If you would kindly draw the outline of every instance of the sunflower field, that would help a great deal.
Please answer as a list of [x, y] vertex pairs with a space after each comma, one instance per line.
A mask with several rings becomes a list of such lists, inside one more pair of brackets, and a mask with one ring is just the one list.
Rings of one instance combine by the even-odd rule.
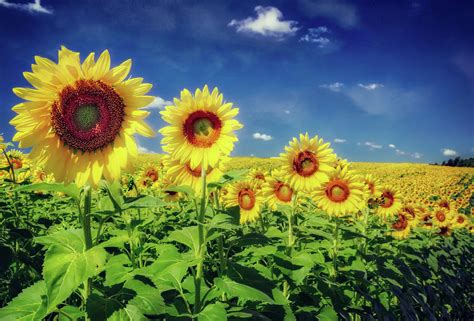
[[93, 52], [82, 62], [78, 53], [62, 47], [56, 62], [36, 55], [31, 71], [23, 74], [33, 88], [14, 88], [14, 93], [22, 100], [12, 108], [17, 114], [9, 123], [17, 129], [12, 143], [0, 136], [0, 320], [325, 320], [474, 320], [473, 252], [474, 169], [414, 164], [351, 163], [338, 157], [323, 138], [297, 133], [277, 158], [230, 158], [242, 125], [237, 119], [239, 111], [215, 88], [204, 87], [193, 92], [185, 89], [160, 113], [167, 125], [161, 129], [163, 155], [144, 155], [138, 153], [135, 135], [153, 137], [157, 132], [144, 122], [150, 112], [143, 109], [154, 99], [147, 94], [152, 86], [140, 78], [129, 78], [131, 59], [111, 68], [108, 50], [96, 58]]

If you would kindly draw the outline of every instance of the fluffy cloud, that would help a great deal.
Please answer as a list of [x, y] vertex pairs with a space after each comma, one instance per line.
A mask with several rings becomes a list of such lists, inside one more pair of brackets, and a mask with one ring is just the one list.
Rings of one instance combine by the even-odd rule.
[[407, 153], [401, 150], [397, 149], [396, 149], [396, 154], [399, 155], [404, 155]]
[[325, 47], [331, 42], [327, 35], [330, 31], [329, 30], [326, 26], [321, 26], [317, 28], [309, 28], [306, 34], [300, 38], [299, 42], [306, 42], [313, 43], [317, 44], [319, 48], [323, 48]]
[[410, 155], [412, 156], [412, 157], [416, 159], [418, 159], [422, 158], [423, 154], [416, 152]]
[[376, 83], [364, 84], [366, 85], [359, 83], [358, 86], [367, 90], [374, 90], [378, 88], [385, 87], [381, 84]]
[[342, 0], [299, 0], [299, 2], [306, 15], [313, 17], [323, 17], [327, 18], [332, 19], [340, 26], [347, 29], [353, 28], [359, 25], [359, 16], [356, 8], [354, 5]]
[[393, 149], [397, 147], [393, 144], [389, 144], [388, 146], [389, 148], [393, 148]]
[[162, 98], [158, 96], [156, 96], [154, 100], [151, 104], [146, 107], [146, 109], [162, 109], [166, 106], [174, 104], [173, 103], [173, 102], [165, 100]]
[[265, 36], [282, 37], [286, 35], [292, 35], [298, 30], [296, 21], [287, 20], [283, 20], [283, 14], [277, 7], [268, 7], [256, 6], [255, 10], [257, 14], [257, 18], [251, 17], [241, 20], [236, 20], [234, 19], [227, 25], [236, 28], [237, 32], [256, 33]]
[[448, 148], [445, 148], [441, 150], [444, 156], [456, 156], [459, 154], [456, 151]]
[[273, 137], [269, 135], [257, 132], [253, 134], [253, 138], [257, 140], [259, 140], [268, 141], [273, 139]]
[[41, 0], [37, 0], [33, 3], [16, 3], [10, 2], [6, 0], [0, 0], [0, 6], [2, 6], [8, 8], [16, 9], [26, 11], [32, 13], [40, 13], [51, 14], [52, 12], [51, 10], [46, 8], [41, 5]]
[[156, 152], [149, 149], [143, 146], [140, 146], [139, 144], [138, 148], [138, 152], [144, 154], [155, 154]]
[[334, 82], [336, 83], [328, 84], [323, 84], [319, 86], [321, 88], [330, 90], [334, 92], [340, 92], [344, 86], [344, 84], [339, 82]]
[[284, 110], [284, 113], [288, 115], [292, 112], [289, 110]]
[[346, 139], [336, 138], [334, 140], [335, 143], [345, 143], [347, 140]]
[[382, 147], [382, 145], [379, 145], [372, 142], [366, 141], [364, 144], [364, 145], [369, 147], [370, 150], [379, 149], [383, 148]]

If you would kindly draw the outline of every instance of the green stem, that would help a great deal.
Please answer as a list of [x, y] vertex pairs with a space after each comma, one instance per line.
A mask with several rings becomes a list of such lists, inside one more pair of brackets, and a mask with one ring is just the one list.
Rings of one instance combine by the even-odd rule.
[[[293, 200], [293, 204], [291, 212], [289, 212], [287, 216], [288, 220], [288, 239], [287, 254], [290, 258], [291, 260], [292, 249], [295, 243], [296, 243], [296, 239], [293, 232], [293, 220], [295, 216], [296, 212], [297, 202], [297, 195], [295, 195]], [[283, 293], [286, 298], [290, 297], [289, 296], [289, 285], [287, 281], [285, 279], [283, 286]]]
[[[84, 189], [85, 196], [84, 197], [84, 208], [82, 220], [82, 224], [85, 242], [86, 247], [86, 251], [93, 247], [92, 243], [91, 222], [91, 215], [90, 215], [92, 207], [92, 190], [90, 186], [86, 186]], [[86, 304], [88, 298], [92, 292], [92, 280], [90, 277], [85, 284], [85, 293], [84, 301]]]
[[[9, 173], [14, 185], [15, 188], [17, 183], [16, 180], [15, 171], [12, 163], [5, 150], [6, 149], [2, 149], [2, 152], [6, 159], [8, 163], [10, 171], [9, 172]], [[14, 194], [15, 198], [14, 204], [14, 208], [16, 216], [15, 223], [16, 223], [16, 227], [19, 227], [20, 213], [19, 215], [18, 204], [18, 194], [15, 190]]]
[[339, 224], [339, 220], [336, 216], [335, 221], [335, 225], [333, 235], [334, 240], [333, 241], [333, 281], [336, 282], [337, 278], [337, 266], [338, 248], [338, 244]]
[[206, 248], [205, 244], [204, 225], [205, 214], [206, 206], [206, 169], [202, 168], [201, 172], [202, 188], [202, 194], [200, 207], [200, 211], [198, 214], [198, 235], [199, 239], [198, 258], [198, 262], [195, 280], [195, 296], [194, 315], [196, 315], [200, 312], [201, 308], [201, 285], [203, 274], [203, 268], [205, 252]]

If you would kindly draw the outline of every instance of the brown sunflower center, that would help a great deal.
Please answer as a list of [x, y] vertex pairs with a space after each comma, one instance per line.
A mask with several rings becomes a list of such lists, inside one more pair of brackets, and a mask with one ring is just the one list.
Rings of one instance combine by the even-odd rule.
[[302, 151], [294, 158], [293, 163], [293, 167], [296, 172], [301, 176], [306, 177], [313, 175], [317, 171], [319, 167], [319, 163], [314, 153], [310, 151]]
[[375, 194], [375, 184], [372, 182], [368, 181], [366, 182], [369, 188], [369, 190], [372, 195]]
[[398, 221], [393, 224], [392, 227], [397, 230], [404, 230], [406, 229], [408, 225], [408, 221], [406, 217], [404, 215], [400, 214], [398, 214]]
[[240, 191], [238, 195], [238, 202], [240, 207], [245, 210], [250, 210], [255, 206], [256, 200], [255, 193], [251, 189], [245, 188]]
[[392, 193], [389, 191], [384, 191], [382, 194], [381, 199], [380, 206], [384, 208], [390, 208], [394, 203], [395, 199], [393, 193]]
[[331, 201], [336, 202], [341, 202], [346, 201], [350, 194], [350, 192], [349, 188], [346, 182], [340, 180], [336, 180], [334, 181], [329, 182], [325, 190], [326, 195]]
[[21, 169], [23, 166], [23, 161], [22, 163], [21, 159], [16, 158], [12, 158], [11, 161], [13, 169]]
[[442, 211], [438, 211], [436, 214], [436, 216], [437, 220], [441, 222], [445, 221], [446, 217], [446, 216]]
[[449, 209], [449, 202], [445, 200], [444, 200], [440, 202], [439, 205], [439, 206], [444, 208]]
[[91, 152], [101, 149], [114, 142], [121, 129], [125, 114], [125, 105], [123, 100], [118, 94], [113, 87], [97, 80], [79, 80], [72, 85], [67, 86], [59, 93], [59, 99], [54, 102], [52, 107], [51, 118], [53, 128], [55, 132], [66, 146], [73, 150], [78, 150], [84, 152]]
[[[195, 177], [201, 177], [202, 173], [202, 171], [201, 166], [199, 166], [194, 169], [191, 168], [190, 163], [191, 162], [187, 162], [185, 165], [185, 168], [187, 172], [191, 175]], [[213, 168], [211, 167], [209, 167], [206, 172], [206, 176], [210, 174], [213, 170]]]
[[285, 202], [290, 202], [292, 198], [293, 192], [293, 191], [288, 185], [283, 183], [284, 182], [278, 182], [275, 184], [274, 191], [275, 195], [280, 201]]
[[158, 179], [158, 175], [159, 177], [157, 170], [152, 168], [150, 168], [146, 171], [145, 176], [148, 177], [151, 181], [156, 182]]
[[219, 138], [222, 127], [222, 123], [216, 114], [207, 111], [199, 110], [190, 114], [186, 120], [183, 127], [184, 131], [184, 134], [189, 142], [193, 145], [199, 147], [209, 147], [213, 145]]
[[261, 173], [257, 173], [255, 176], [256, 179], [265, 181], [265, 176]]
[[463, 218], [465, 217], [459, 216], [457, 220], [458, 223], [460, 224], [464, 223], [465, 219]]

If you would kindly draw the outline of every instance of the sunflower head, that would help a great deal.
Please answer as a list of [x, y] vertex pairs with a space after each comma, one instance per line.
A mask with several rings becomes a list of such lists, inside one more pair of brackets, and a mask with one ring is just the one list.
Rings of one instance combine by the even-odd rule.
[[261, 188], [266, 181], [269, 175], [268, 172], [260, 168], [253, 168], [247, 173], [247, 177], [249, 180], [253, 180], [257, 183], [257, 187], [260, 188]]
[[401, 210], [402, 206], [402, 200], [400, 194], [397, 189], [387, 186], [382, 186], [378, 191], [379, 196], [378, 199], [378, 203], [377, 214], [384, 218], [397, 214]]
[[0, 149], [4, 149], [2, 150], [6, 149], [6, 143], [5, 145], [4, 141], [5, 143], [4, 138], [0, 133]]
[[301, 134], [298, 141], [295, 137], [285, 148], [286, 152], [279, 155], [282, 162], [282, 170], [285, 174], [285, 179], [295, 191], [310, 191], [319, 185], [328, 178], [328, 173], [333, 169], [332, 166], [335, 161], [336, 157], [333, 153], [329, 143], [325, 143], [317, 135], [311, 139], [307, 132], [305, 135]]
[[206, 85], [203, 90], [197, 89], [194, 96], [186, 89], [182, 91], [180, 99], [174, 99], [174, 105], [168, 106], [161, 113], [164, 120], [170, 124], [159, 131], [164, 137], [162, 141], [163, 149], [170, 154], [172, 158], [179, 159], [182, 164], [188, 163], [192, 169], [199, 168], [215, 167], [221, 157], [228, 156], [232, 150], [237, 139], [235, 131], [243, 127], [234, 117], [239, 113], [239, 108], [232, 108], [232, 103], [223, 102], [223, 96], [215, 87], [211, 93]]
[[31, 72], [24, 73], [25, 78], [34, 88], [14, 88], [14, 93], [25, 101], [12, 108], [18, 114], [10, 123], [18, 130], [13, 140], [18, 141], [20, 147], [32, 147], [31, 154], [38, 164], [43, 164], [46, 171], [54, 174], [56, 180], [62, 182], [74, 181], [80, 186], [87, 184], [96, 186], [103, 175], [108, 181], [120, 179], [122, 169], [127, 167], [129, 159], [137, 156], [137, 148], [134, 138], [135, 133], [152, 138], [155, 133], [144, 121], [149, 112], [138, 109], [145, 107], [153, 101], [154, 97], [145, 95], [151, 88], [150, 84], [142, 83], [142, 78], [132, 78], [125, 80], [131, 68], [131, 59], [114, 68], [110, 68], [110, 55], [106, 49], [96, 61], [93, 52], [81, 63], [79, 54], [62, 47], [58, 56], [58, 63], [42, 57], [36, 56]]
[[438, 206], [433, 209], [432, 217], [434, 225], [440, 228], [445, 227], [452, 224], [455, 217], [454, 212], [444, 207], [442, 207]]
[[262, 191], [263, 196], [271, 209], [276, 210], [278, 205], [290, 205], [292, 201], [294, 193], [292, 188], [283, 179], [284, 175], [281, 171], [275, 170], [270, 177], [268, 174], [265, 184], [263, 184]]
[[227, 193], [224, 197], [224, 202], [227, 207], [238, 206], [240, 210], [240, 224], [251, 223], [255, 222], [260, 216], [260, 209], [262, 205], [263, 201], [263, 197], [260, 190], [257, 187], [255, 181], [241, 181], [233, 184], [228, 187]]
[[318, 207], [325, 211], [330, 215], [338, 216], [342, 216], [350, 214], [356, 214], [364, 205], [364, 199], [365, 187], [361, 177], [357, 175], [352, 171], [347, 166], [343, 168], [339, 166], [329, 173], [329, 179], [316, 188], [313, 195], [313, 198]]
[[470, 224], [470, 220], [466, 215], [458, 213], [458, 214], [455, 215], [453, 222], [453, 227], [456, 228], [465, 228], [469, 226]]
[[409, 217], [411, 215], [403, 211], [398, 212], [398, 217], [396, 221], [392, 224], [392, 229], [394, 230], [391, 235], [395, 238], [399, 239], [403, 239], [407, 238], [410, 233], [411, 227], [412, 222], [411, 224]]

